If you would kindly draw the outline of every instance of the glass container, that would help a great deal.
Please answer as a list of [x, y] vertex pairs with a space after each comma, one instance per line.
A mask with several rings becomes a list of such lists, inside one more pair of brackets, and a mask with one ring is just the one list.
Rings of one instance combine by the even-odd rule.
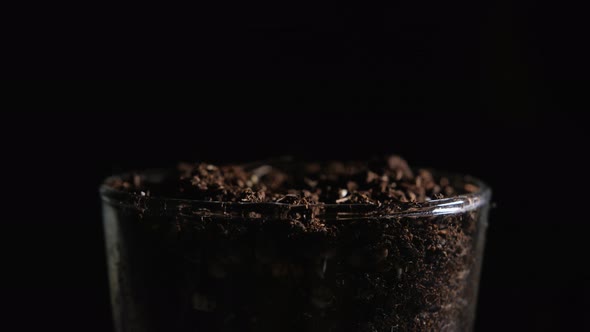
[[[436, 176], [459, 178], [478, 188], [474, 193], [419, 203], [402, 203], [395, 213], [370, 204], [321, 204], [305, 206], [282, 203], [248, 203], [200, 201], [148, 196], [116, 190], [105, 184], [100, 189], [103, 205], [103, 215], [112, 305], [115, 327], [117, 332], [202, 332], [237, 331], [283, 332], [448, 331], [468, 331], [473, 329], [478, 286], [491, 192], [481, 181], [469, 177], [435, 172]], [[337, 226], [337, 233], [305, 228], [312, 215], [323, 224]], [[165, 171], [147, 171], [141, 175], [145, 180], [156, 185], [166, 179]], [[128, 178], [133, 175], [120, 175], [104, 182]]]

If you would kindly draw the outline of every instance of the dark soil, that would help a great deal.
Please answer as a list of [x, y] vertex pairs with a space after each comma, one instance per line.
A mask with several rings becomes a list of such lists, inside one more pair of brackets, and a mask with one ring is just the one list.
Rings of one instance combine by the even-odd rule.
[[[397, 212], [428, 201], [477, 191], [478, 187], [468, 180], [437, 177], [427, 170], [412, 171], [403, 159], [394, 156], [368, 163], [287, 164], [282, 168], [259, 164], [237, 166], [216, 166], [208, 164], [185, 164], [155, 181], [141, 173], [109, 180], [108, 185], [119, 190], [135, 193], [139, 197], [169, 197], [205, 201], [254, 203], [247, 214], [218, 213], [204, 208], [172, 213], [146, 213], [142, 208], [105, 203], [105, 224], [112, 282], [116, 284], [113, 300], [118, 329], [122, 331], [323, 331], [387, 332], [396, 331], [467, 331], [472, 327], [484, 225], [485, 211], [476, 210], [452, 215], [391, 217], [385, 212]], [[351, 217], [336, 217], [322, 214], [323, 208], [332, 204], [348, 208]], [[364, 214], [358, 205], [373, 207], [380, 214]], [[274, 206], [288, 206], [289, 214], [275, 214]]]
[[356, 162], [347, 162], [311, 163], [296, 165], [284, 163], [280, 166], [272, 167], [264, 163], [247, 165], [234, 165], [218, 166], [206, 163], [190, 164], [184, 163], [179, 165], [176, 174], [170, 175], [166, 182], [156, 184], [147, 182], [140, 172], [129, 179], [114, 179], [108, 184], [115, 188], [149, 196], [158, 196], [210, 201], [235, 202], [272, 202], [296, 205], [317, 204], [350, 204], [354, 203], [383, 204], [402, 202], [422, 202], [477, 191], [478, 187], [468, 183], [453, 183], [447, 178], [434, 178], [431, 172], [425, 169], [419, 169], [415, 175], [405, 160], [396, 155], [366, 163]]

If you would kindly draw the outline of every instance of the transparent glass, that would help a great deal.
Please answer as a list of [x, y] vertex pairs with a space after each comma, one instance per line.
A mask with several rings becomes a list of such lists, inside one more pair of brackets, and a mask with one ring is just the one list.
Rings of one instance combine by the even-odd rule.
[[[420, 203], [406, 203], [398, 213], [384, 213], [378, 206], [363, 204], [330, 204], [304, 207], [278, 203], [226, 203], [150, 197], [122, 192], [103, 184], [101, 192], [112, 305], [116, 332], [299, 331], [355, 331], [468, 331], [473, 329], [477, 293], [491, 191], [484, 183], [469, 178], [480, 189], [475, 193]], [[338, 232], [329, 234], [305, 230], [297, 223], [305, 223], [309, 208], [314, 209], [322, 223], [338, 226]], [[157, 170], [144, 174], [155, 184], [164, 177]]]

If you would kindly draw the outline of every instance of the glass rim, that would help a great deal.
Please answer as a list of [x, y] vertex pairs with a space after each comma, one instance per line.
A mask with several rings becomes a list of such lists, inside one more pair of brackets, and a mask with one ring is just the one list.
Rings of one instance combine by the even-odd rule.
[[[240, 202], [210, 201], [160, 196], [146, 196], [133, 192], [128, 192], [113, 188], [107, 182], [116, 179], [120, 179], [132, 173], [125, 173], [108, 177], [103, 182], [99, 188], [100, 195], [103, 202], [120, 207], [135, 209], [143, 214], [156, 215], [180, 215], [198, 217], [216, 217], [229, 218], [233, 217], [256, 218], [272, 217], [282, 219], [292, 219], [294, 215], [308, 212], [313, 210], [315, 216], [324, 219], [394, 218], [405, 217], [423, 217], [459, 214], [474, 210], [490, 203], [492, 191], [486, 183], [472, 176], [455, 173], [432, 170], [435, 174], [461, 178], [478, 187], [477, 191], [445, 198], [431, 200], [423, 202], [398, 202], [394, 204], [384, 204], [380, 205], [365, 203], [341, 204], [334, 203], [294, 204], [275, 202]], [[394, 210], [390, 209], [395, 206]]]

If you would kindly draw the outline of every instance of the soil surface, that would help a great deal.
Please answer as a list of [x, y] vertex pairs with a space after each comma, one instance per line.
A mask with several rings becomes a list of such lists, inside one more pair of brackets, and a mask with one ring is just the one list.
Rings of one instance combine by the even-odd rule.
[[478, 191], [477, 185], [467, 183], [452, 183], [447, 177], [435, 178], [429, 170], [421, 169], [414, 173], [405, 160], [395, 155], [369, 162], [346, 162], [310, 163], [294, 166], [288, 164], [273, 167], [265, 164], [215, 166], [217, 165], [202, 163], [191, 164], [183, 163], [178, 166], [176, 177], [170, 176], [164, 183], [147, 183], [140, 173], [129, 179], [114, 179], [108, 184], [115, 188], [148, 196], [158, 196], [211, 201], [236, 202], [274, 202], [295, 205], [320, 204], [352, 204], [356, 203], [377, 204], [385, 204], [399, 202], [423, 202]]

